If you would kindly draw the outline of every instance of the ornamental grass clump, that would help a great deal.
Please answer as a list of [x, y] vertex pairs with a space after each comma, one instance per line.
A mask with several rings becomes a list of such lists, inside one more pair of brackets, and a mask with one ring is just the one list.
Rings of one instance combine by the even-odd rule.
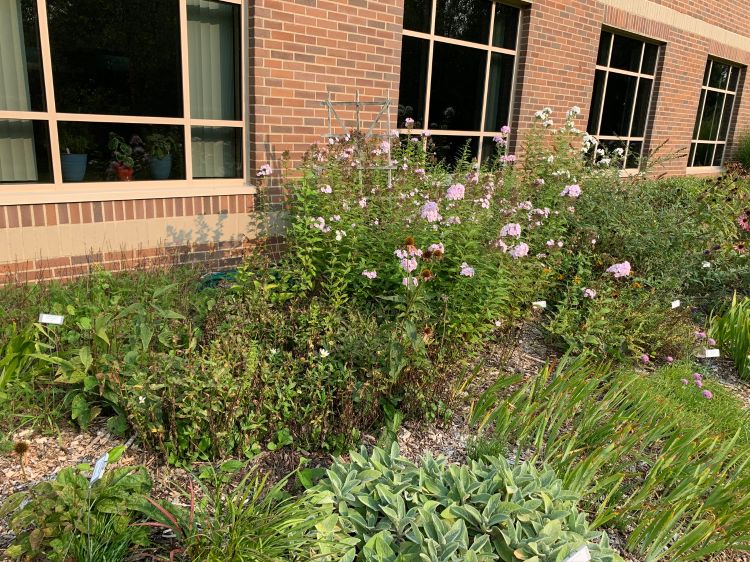
[[710, 332], [722, 350], [733, 359], [739, 376], [744, 379], [750, 380], [750, 298], [739, 298], [735, 294], [729, 307], [723, 314], [712, 318]]

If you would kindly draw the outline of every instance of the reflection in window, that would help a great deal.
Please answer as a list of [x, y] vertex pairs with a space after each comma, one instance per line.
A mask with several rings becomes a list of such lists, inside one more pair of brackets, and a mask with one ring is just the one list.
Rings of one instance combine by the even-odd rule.
[[32, 183], [47, 183], [51, 181], [51, 167], [48, 124], [44, 121], [10, 120], [0, 119], [0, 182], [7, 183], [21, 182]]
[[241, 128], [221, 127], [192, 127], [193, 176], [197, 178], [233, 178], [242, 177], [242, 157]]
[[113, 0], [103, 3], [99, 0], [47, 0], [48, 19], [57, 112], [122, 115], [178, 117], [183, 116], [179, 10], [179, 0]]
[[405, 0], [398, 121], [398, 127], [405, 133], [407, 119], [414, 119], [413, 131], [420, 132], [430, 130], [434, 135], [433, 142], [439, 158], [451, 163], [468, 141], [472, 156], [480, 156], [484, 150], [494, 150], [494, 144], [479, 141], [499, 134], [502, 127], [509, 124], [521, 13], [518, 8], [486, 0]]
[[624, 150], [623, 167], [627, 169], [638, 168], [643, 151], [659, 48], [658, 46], [641, 40], [604, 31], [601, 36], [597, 61], [590, 115], [587, 130], [597, 137], [603, 148], [613, 150], [617, 148]]
[[704, 78], [688, 164], [691, 167], [718, 167], [722, 165], [727, 140], [733, 115], [737, 90], [742, 69], [733, 65], [713, 60], [708, 60]]

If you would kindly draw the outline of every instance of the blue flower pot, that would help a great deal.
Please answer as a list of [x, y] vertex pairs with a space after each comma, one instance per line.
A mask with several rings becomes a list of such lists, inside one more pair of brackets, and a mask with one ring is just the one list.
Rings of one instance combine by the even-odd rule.
[[150, 170], [153, 179], [159, 180], [168, 179], [171, 173], [172, 161], [172, 155], [170, 154], [161, 159], [151, 158], [150, 163]]
[[79, 182], [83, 180], [86, 172], [88, 154], [72, 154], [62, 153], [61, 158], [62, 176], [64, 182]]

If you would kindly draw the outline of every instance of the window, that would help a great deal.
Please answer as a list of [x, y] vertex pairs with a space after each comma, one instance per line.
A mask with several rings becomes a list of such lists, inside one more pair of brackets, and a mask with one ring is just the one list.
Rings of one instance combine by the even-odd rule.
[[0, 5], [0, 184], [51, 184], [59, 189], [64, 185], [128, 180], [149, 181], [211, 179], [212, 184], [226, 180], [241, 184], [245, 176], [243, 151], [244, 127], [243, 105], [241, 0], [84, 0], [1, 0]]
[[688, 167], [720, 167], [723, 162], [726, 143], [734, 111], [735, 99], [742, 71], [740, 67], [714, 60], [709, 59], [705, 70], [699, 106], [688, 163]]
[[405, 4], [399, 101], [398, 126], [402, 133], [406, 133], [406, 119], [414, 119], [412, 131], [421, 132], [430, 131], [439, 158], [452, 163], [468, 142], [473, 155], [481, 157], [489, 155], [494, 146], [492, 139], [510, 120], [516, 58], [520, 24], [520, 9], [496, 2], [481, 0], [406, 0]]
[[659, 45], [603, 30], [600, 40], [590, 114], [587, 131], [598, 139], [601, 147], [611, 151], [618, 149], [623, 150], [623, 169], [638, 169], [643, 150], [659, 51]]

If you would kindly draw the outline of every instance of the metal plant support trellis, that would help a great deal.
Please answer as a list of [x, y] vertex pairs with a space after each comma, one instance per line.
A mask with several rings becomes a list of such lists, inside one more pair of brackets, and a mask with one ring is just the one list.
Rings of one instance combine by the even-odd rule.
[[[392, 103], [389, 96], [384, 99], [364, 101], [360, 99], [359, 91], [356, 92], [354, 101], [333, 101], [329, 90], [326, 100], [320, 104], [328, 109], [328, 132], [323, 138], [338, 138], [342, 136], [351, 136], [353, 131], [362, 133], [364, 139], [379, 138], [388, 140], [387, 165], [376, 165], [366, 166], [361, 163], [366, 161], [361, 152], [357, 152], [357, 158], [360, 163], [358, 167], [361, 181], [362, 170], [385, 170], [388, 174], [388, 186], [392, 186], [392, 172], [395, 168], [391, 162], [390, 124]], [[380, 108], [376, 115], [365, 131], [363, 127], [361, 112], [364, 108]], [[352, 130], [338, 113], [337, 108], [344, 109], [353, 109], [355, 114], [355, 125]], [[379, 127], [383, 128], [382, 117], [387, 115], [386, 132], [382, 133], [375, 132]], [[344, 134], [333, 132], [337, 125]], [[361, 151], [361, 146], [358, 142], [356, 150]]]

